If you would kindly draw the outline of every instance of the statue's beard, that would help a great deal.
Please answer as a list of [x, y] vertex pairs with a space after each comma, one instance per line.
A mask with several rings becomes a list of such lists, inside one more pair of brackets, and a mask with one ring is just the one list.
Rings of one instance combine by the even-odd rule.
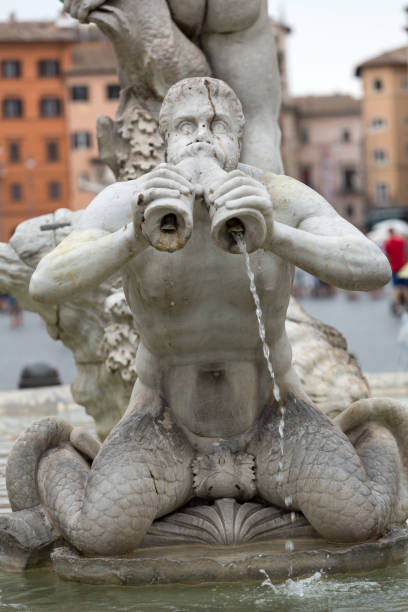
[[239, 150], [237, 150], [235, 155], [227, 157], [226, 153], [221, 148], [209, 143], [199, 141], [201, 142], [193, 142], [187, 145], [181, 150], [167, 155], [167, 161], [174, 164], [177, 164], [185, 159], [192, 158], [206, 158], [210, 157], [216, 161], [220, 167], [227, 171], [231, 171], [237, 167], [239, 160]]

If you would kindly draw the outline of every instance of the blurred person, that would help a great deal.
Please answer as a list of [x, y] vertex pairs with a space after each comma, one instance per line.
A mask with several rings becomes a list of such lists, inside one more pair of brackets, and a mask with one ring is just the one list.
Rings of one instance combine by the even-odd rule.
[[0, 313], [5, 312], [3, 313], [8, 312], [8, 298], [7, 294], [0, 294]]
[[17, 300], [13, 297], [7, 294], [8, 307], [8, 311], [10, 314], [10, 327], [15, 328], [21, 326], [23, 322], [23, 318], [22, 311], [18, 304]]
[[403, 268], [407, 261], [406, 252], [407, 247], [405, 238], [397, 234], [393, 228], [389, 228], [389, 236], [384, 245], [384, 249], [390, 264], [392, 272], [393, 295], [393, 299], [391, 307], [393, 313], [399, 315], [403, 310], [407, 310], [408, 304], [408, 279], [402, 278], [398, 276], [398, 272]]

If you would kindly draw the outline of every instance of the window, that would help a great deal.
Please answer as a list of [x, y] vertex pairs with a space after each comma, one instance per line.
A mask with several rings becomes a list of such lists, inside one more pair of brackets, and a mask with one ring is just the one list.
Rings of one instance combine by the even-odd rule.
[[84, 148], [90, 148], [91, 144], [91, 136], [90, 132], [82, 131], [77, 131], [79, 132], [75, 132], [72, 136], [72, 147], [77, 149]]
[[382, 79], [378, 78], [375, 78], [373, 81], [373, 90], [377, 92], [382, 91], [383, 89], [383, 83]]
[[341, 185], [343, 191], [348, 192], [355, 191], [356, 187], [355, 183], [356, 177], [356, 170], [353, 168], [342, 168]]
[[21, 74], [21, 66], [20, 61], [16, 60], [3, 60], [1, 64], [1, 72], [3, 78], [19, 78]]
[[22, 187], [21, 183], [11, 183], [10, 186], [10, 197], [11, 201], [16, 202], [20, 202], [22, 199]]
[[4, 99], [2, 104], [3, 110], [3, 118], [17, 118], [22, 117], [23, 111], [23, 105], [21, 99], [15, 98]]
[[305, 128], [301, 128], [299, 137], [300, 139], [301, 144], [308, 144], [310, 140], [309, 137], [309, 133], [307, 129]]
[[10, 142], [8, 145], [8, 158], [10, 163], [17, 163], [21, 161], [21, 150], [20, 143], [18, 142]]
[[61, 198], [61, 183], [56, 181], [51, 181], [53, 182], [48, 183], [48, 196], [50, 200], [60, 200]]
[[118, 99], [120, 96], [120, 86], [117, 84], [108, 84], [106, 88], [106, 95], [108, 100]]
[[48, 162], [53, 162], [58, 161], [60, 157], [59, 152], [59, 143], [55, 141], [50, 141], [46, 142], [46, 158]]
[[388, 184], [386, 183], [376, 183], [375, 186], [375, 202], [378, 204], [387, 204], [389, 196], [388, 195]]
[[41, 77], [55, 77], [59, 76], [60, 72], [60, 62], [57, 60], [47, 59], [38, 61], [38, 75]]
[[379, 131], [385, 128], [386, 124], [386, 119], [382, 117], [373, 117], [371, 121], [371, 126], [370, 124], [371, 130], [369, 131], [374, 132]]
[[70, 88], [70, 96], [71, 100], [76, 101], [84, 101], [88, 100], [88, 87], [84, 85], [79, 85], [81, 86], [74, 86]]
[[60, 99], [56, 98], [44, 98], [40, 100], [40, 113], [41, 117], [57, 117], [61, 115], [61, 103]]
[[353, 204], [346, 204], [345, 209], [345, 214], [348, 218], [352, 218], [354, 215], [354, 208]]
[[341, 135], [341, 141], [345, 143], [347, 143], [351, 141], [351, 133], [349, 129], [348, 128], [344, 128]]
[[381, 149], [375, 149], [373, 152], [373, 157], [374, 163], [379, 164], [383, 164], [386, 162], [387, 158], [387, 153], [385, 150]]

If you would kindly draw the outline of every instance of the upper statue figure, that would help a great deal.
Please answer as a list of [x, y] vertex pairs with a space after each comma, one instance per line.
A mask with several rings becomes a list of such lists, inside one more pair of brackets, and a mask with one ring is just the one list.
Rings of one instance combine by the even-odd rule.
[[[59, 303], [99, 283], [119, 270], [140, 338], [136, 363], [138, 378], [126, 414], [105, 441], [91, 465], [82, 457], [87, 448], [71, 434], [71, 427], [60, 419], [49, 419], [32, 426], [16, 444], [9, 459], [8, 478], [9, 495], [14, 511], [40, 506], [63, 537], [84, 553], [119, 554], [136, 549], [154, 520], [182, 506], [193, 497], [250, 499], [256, 497], [266, 503], [301, 511], [320, 535], [335, 541], [357, 541], [377, 536], [406, 513], [399, 500], [400, 454], [392, 434], [383, 428], [351, 440], [311, 404], [291, 365], [291, 350], [284, 327], [295, 265], [340, 288], [369, 290], [381, 287], [390, 279], [390, 268], [383, 253], [337, 213], [320, 195], [295, 179], [239, 164], [244, 118], [240, 102], [230, 87], [218, 79], [197, 77], [180, 81], [170, 89], [161, 108], [160, 129], [167, 148], [167, 161], [137, 180], [113, 184], [100, 193], [83, 213], [81, 225], [41, 261], [31, 279], [30, 292], [35, 300]], [[264, 359], [245, 263], [233, 237], [238, 230], [245, 237], [264, 315], [267, 342], [280, 395], [279, 406], [274, 397], [273, 382]], [[27, 471], [25, 493], [16, 482], [23, 465]], [[282, 411], [285, 415], [283, 454], [280, 428]]]
[[150, 0], [146, 3], [139, 0], [63, 0], [64, 9], [81, 22], [94, 22], [113, 42], [118, 62], [119, 81], [124, 92], [129, 91], [154, 115], [170, 86], [181, 79], [196, 76], [214, 76], [224, 80], [234, 89], [242, 103], [247, 122], [247, 129], [243, 139], [242, 161], [275, 172], [283, 172], [280, 151], [280, 130], [278, 124], [281, 93], [277, 54], [272, 28], [268, 15], [267, 0]]

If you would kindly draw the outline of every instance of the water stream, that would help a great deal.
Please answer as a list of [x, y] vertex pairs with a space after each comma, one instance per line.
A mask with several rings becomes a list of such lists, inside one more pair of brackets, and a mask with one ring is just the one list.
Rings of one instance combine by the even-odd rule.
[[[279, 407], [279, 427], [278, 425], [280, 454], [278, 465], [277, 483], [283, 483], [283, 468], [285, 432], [285, 408], [281, 399], [281, 395], [274, 371], [270, 355], [270, 349], [266, 341], [266, 333], [263, 318], [263, 313], [260, 300], [256, 286], [254, 273], [252, 269], [249, 255], [247, 251], [244, 234], [239, 232], [234, 232], [233, 236], [239, 248], [245, 259], [246, 269], [249, 280], [250, 290], [254, 301], [260, 339], [262, 344], [264, 357], [267, 364], [268, 371], [272, 380], [274, 397]], [[285, 543], [285, 547], [286, 551], [290, 552], [294, 550], [294, 545], [293, 541], [288, 539]], [[292, 496], [285, 496], [284, 501], [287, 508], [291, 507], [292, 501]], [[293, 523], [296, 519], [296, 514], [292, 512], [290, 517]], [[289, 566], [289, 577], [291, 573], [291, 569]]]

